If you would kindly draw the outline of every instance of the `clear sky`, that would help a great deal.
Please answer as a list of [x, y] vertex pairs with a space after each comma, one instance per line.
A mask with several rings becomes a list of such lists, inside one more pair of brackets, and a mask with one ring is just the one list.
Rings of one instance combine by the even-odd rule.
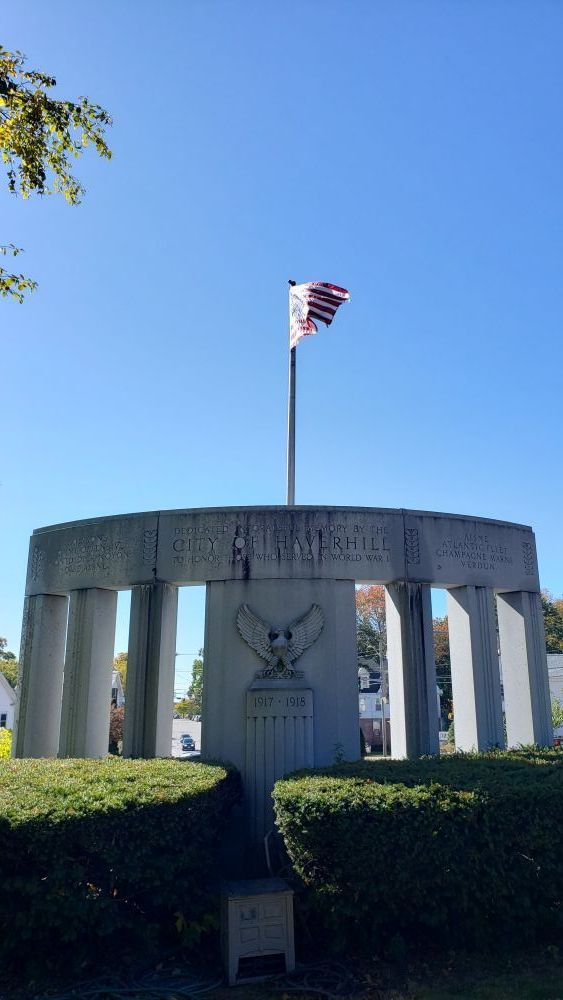
[[[2, 418], [0, 426], [2, 554], [0, 632], [17, 651], [29, 533], [35, 527], [78, 518], [139, 510], [284, 502], [287, 357], [287, 279], [331, 281], [349, 288], [352, 296], [331, 327], [298, 346], [297, 503], [405, 507], [481, 515], [531, 524], [536, 529], [542, 582], [557, 594], [563, 593], [561, 430], [563, 191], [563, 4], [558, 0], [289, 0], [165, 0], [160, 5], [138, 0], [23, 0], [3, 10], [1, 43], [26, 52], [30, 65], [57, 75], [60, 96], [88, 95], [113, 113], [111, 164], [88, 155], [76, 167], [88, 190], [80, 208], [50, 197], [22, 202], [1, 191], [1, 240], [26, 247], [18, 262], [41, 286], [24, 306], [0, 300]], [[183, 592], [178, 649], [192, 654], [202, 642], [202, 592]], [[122, 611], [116, 645], [126, 645], [126, 615]]]

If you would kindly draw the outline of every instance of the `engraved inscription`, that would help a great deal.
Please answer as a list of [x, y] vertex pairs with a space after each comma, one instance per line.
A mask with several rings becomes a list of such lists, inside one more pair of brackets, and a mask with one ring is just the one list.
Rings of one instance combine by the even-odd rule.
[[72, 540], [58, 550], [54, 563], [61, 572], [68, 574], [81, 574], [93, 572], [108, 572], [115, 567], [115, 563], [123, 563], [127, 561], [129, 553], [122, 542], [103, 535], [83, 536]]
[[172, 543], [173, 563], [184, 566], [201, 563], [208, 563], [218, 567], [230, 564], [257, 562], [357, 562], [390, 563], [391, 549], [387, 526], [380, 524], [367, 525], [319, 522], [302, 530], [296, 530], [290, 521], [275, 520], [261, 524], [251, 524], [246, 528], [241, 525], [210, 525], [193, 528], [176, 528]]
[[44, 563], [45, 553], [39, 546], [34, 546], [31, 559], [31, 578], [33, 582], [36, 582], [41, 575]]
[[524, 571], [525, 575], [535, 575], [535, 566], [534, 551], [532, 543], [524, 541], [522, 544]]
[[420, 564], [420, 555], [419, 532], [418, 528], [407, 528], [405, 531], [405, 557], [408, 564]]
[[513, 565], [513, 558], [506, 546], [491, 542], [486, 534], [474, 533], [465, 533], [462, 537], [447, 536], [436, 550], [436, 556], [443, 561], [457, 561], [462, 568], [471, 569], [493, 571], [501, 564]]
[[279, 690], [263, 689], [247, 691], [247, 717], [313, 716], [313, 692], [309, 689], [285, 689]]

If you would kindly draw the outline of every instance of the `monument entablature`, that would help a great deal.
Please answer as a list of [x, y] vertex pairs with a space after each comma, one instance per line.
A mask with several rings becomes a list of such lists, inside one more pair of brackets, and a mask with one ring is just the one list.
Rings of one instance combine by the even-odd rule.
[[120, 589], [161, 580], [178, 586], [224, 580], [296, 579], [342, 579], [386, 583], [400, 580], [426, 583], [447, 588], [470, 584], [502, 590], [523, 590], [534, 592], [539, 589], [534, 537], [531, 527], [483, 518], [400, 509], [333, 507], [230, 507], [151, 512], [84, 520], [38, 529], [32, 535], [26, 594], [67, 594], [76, 589], [91, 587]]

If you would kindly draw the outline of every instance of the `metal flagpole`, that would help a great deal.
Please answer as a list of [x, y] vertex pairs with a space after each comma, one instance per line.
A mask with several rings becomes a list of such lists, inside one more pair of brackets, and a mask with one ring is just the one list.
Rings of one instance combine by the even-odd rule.
[[[295, 501], [295, 400], [296, 378], [296, 347], [292, 347], [290, 338], [288, 392], [288, 424], [287, 447], [287, 505], [294, 505]], [[289, 279], [289, 333], [291, 337], [291, 287], [297, 283]]]

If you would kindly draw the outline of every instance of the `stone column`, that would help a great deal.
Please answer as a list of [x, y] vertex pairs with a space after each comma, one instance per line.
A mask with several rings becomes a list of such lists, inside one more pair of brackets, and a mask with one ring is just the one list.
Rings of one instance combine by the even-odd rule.
[[163, 583], [136, 586], [132, 589], [123, 752], [125, 757], [169, 757], [171, 753], [178, 593], [176, 586]]
[[61, 709], [61, 699], [68, 601], [66, 596], [38, 595], [25, 598], [24, 612], [13, 751], [14, 757], [55, 757], [58, 751]]
[[108, 751], [108, 742], [112, 672], [117, 602], [117, 592], [93, 588], [74, 591], [70, 596], [70, 601], [65, 664], [59, 753], [59, 757], [92, 758], [105, 756]]
[[421, 755], [438, 753], [439, 748], [436, 679], [433, 644], [431, 595], [429, 586], [415, 583], [396, 583], [386, 587], [386, 613], [392, 755], [396, 758], [414, 758]]
[[542, 746], [550, 746], [553, 741], [553, 734], [543, 618], [539, 594], [519, 591], [497, 595], [497, 601], [508, 746], [535, 743]]
[[493, 591], [488, 587], [466, 586], [448, 590], [448, 622], [454, 713], [456, 748], [463, 751], [486, 750], [494, 746], [504, 746], [501, 690]]

